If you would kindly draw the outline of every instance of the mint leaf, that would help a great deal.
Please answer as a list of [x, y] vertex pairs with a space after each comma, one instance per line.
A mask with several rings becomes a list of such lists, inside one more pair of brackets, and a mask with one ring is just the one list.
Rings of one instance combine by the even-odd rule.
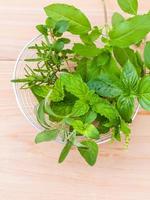
[[91, 111], [88, 113], [87, 114], [85, 117], [85, 123], [88, 123], [89, 124], [95, 121], [97, 117], [97, 113], [92, 111]]
[[60, 155], [59, 160], [58, 162], [61, 163], [63, 162], [69, 153], [73, 145], [72, 142], [68, 141], [62, 151]]
[[82, 132], [84, 136], [85, 136], [92, 139], [99, 139], [99, 132], [96, 127], [92, 124], [87, 124], [89, 125], [85, 125], [85, 130]]
[[116, 25], [116, 27], [125, 20], [123, 16], [120, 14], [116, 12], [115, 12], [112, 17], [112, 26], [115, 27]]
[[38, 134], [35, 139], [35, 143], [38, 143], [51, 141], [56, 139], [58, 134], [58, 130], [54, 129], [56, 130], [45, 130]]
[[131, 132], [131, 131], [127, 123], [123, 120], [121, 120], [120, 129], [125, 135], [125, 136], [129, 136]]
[[101, 75], [96, 79], [92, 80], [88, 82], [88, 85], [90, 89], [95, 91], [98, 95], [105, 97], [109, 97], [113, 98], [118, 96], [122, 94], [122, 90], [120, 80], [116, 77], [112, 75], [110, 75], [107, 73], [101, 73]]
[[88, 149], [79, 147], [78, 149], [81, 155], [89, 165], [93, 166], [96, 162], [98, 154], [98, 145], [93, 141], [82, 141], [81, 144], [86, 146], [87, 148]]
[[135, 100], [134, 96], [125, 96], [123, 95], [119, 97], [117, 103], [117, 107], [119, 112], [121, 116], [125, 121], [126, 122], [130, 123], [132, 121], [132, 117], [134, 112], [134, 100]]
[[53, 88], [50, 93], [49, 97], [52, 101], [57, 102], [58, 102], [64, 99], [64, 91], [63, 84], [61, 80], [62, 79], [57, 79], [53, 87]]
[[73, 49], [72, 49], [75, 54], [86, 57], [94, 57], [101, 53], [101, 49], [98, 48], [94, 46], [84, 45], [79, 43], [75, 43], [77, 44], [74, 44]]
[[139, 15], [131, 18], [123, 22], [116, 27], [113, 27], [112, 31], [110, 31], [109, 36], [110, 34], [110, 39], [111, 39], [110, 43], [112, 46], [116, 46], [121, 48], [125, 48], [131, 46], [129, 45], [135, 44], [142, 40], [147, 35], [150, 30], [150, 22], [149, 24], [150, 18], [150, 13], [143, 15]]
[[138, 100], [142, 108], [144, 108], [146, 110], [150, 111], [150, 76], [149, 75], [142, 78], [139, 84], [138, 93]]
[[125, 90], [126, 90], [126, 93], [127, 91], [129, 95], [132, 91], [136, 92], [138, 84], [138, 82], [139, 78], [136, 70], [132, 63], [129, 61], [127, 61], [127, 62], [123, 68], [123, 70], [121, 76], [121, 81], [123, 82]]
[[84, 83], [80, 76], [79, 76], [75, 74], [73, 74], [65, 73], [61, 75], [61, 80], [62, 82], [65, 87], [66, 91], [70, 92], [72, 94], [77, 97], [81, 99], [85, 99], [88, 94], [89, 90], [87, 85], [85, 84], [87, 83]]
[[136, 0], [117, 0], [120, 7], [123, 11], [128, 13], [131, 14], [136, 15], [137, 14], [138, 6], [138, 1]]
[[36, 85], [34, 86], [32, 86], [31, 89], [33, 93], [35, 96], [45, 98], [47, 95], [50, 89], [50, 87], [46, 85], [45, 86], [43, 85], [44, 86]]
[[144, 60], [146, 67], [150, 69], [150, 42], [147, 42], [144, 50]]
[[116, 109], [110, 104], [100, 102], [98, 103], [97, 103], [92, 106], [93, 111], [94, 111], [102, 116], [107, 117], [105, 118], [109, 119], [109, 126], [114, 126], [112, 125], [118, 124], [119, 116], [119, 115]]
[[85, 15], [78, 9], [72, 6], [66, 4], [56, 3], [57, 4], [52, 4], [44, 8], [45, 11], [47, 15], [53, 19], [54, 21], [58, 21], [63, 20], [68, 21], [69, 25], [68, 31], [72, 33], [72, 34], [76, 34], [78, 35], [89, 32], [91, 30], [91, 26], [89, 21]]
[[88, 112], [89, 108], [89, 105], [86, 103], [80, 100], [76, 101], [73, 107], [72, 112], [73, 117], [78, 117], [84, 115]]

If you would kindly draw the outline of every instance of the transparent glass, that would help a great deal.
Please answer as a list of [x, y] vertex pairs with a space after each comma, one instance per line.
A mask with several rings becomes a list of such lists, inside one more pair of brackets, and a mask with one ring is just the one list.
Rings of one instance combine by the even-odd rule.
[[[39, 131], [42, 131], [43, 129], [39, 123], [38, 122], [36, 118], [35, 112], [37, 104], [37, 101], [33, 94], [32, 94], [30, 90], [20, 89], [23, 84], [21, 83], [16, 83], [14, 84], [13, 84], [17, 102], [19, 107], [21, 111], [29, 122]], [[25, 60], [25, 59], [30, 58], [35, 58], [36, 56], [36, 54], [34, 50], [28, 49], [28, 47], [41, 43], [42, 40], [44, 40], [43, 36], [39, 35], [31, 40], [23, 49], [18, 57], [15, 67], [14, 72], [13, 79], [17, 79], [22, 78], [25, 76], [25, 72], [24, 67], [25, 69], [26, 64], [30, 64], [30, 67], [33, 68], [35, 67], [35, 63], [27, 63]], [[103, 0], [101, 0], [100, 8], [100, 14], [96, 13], [97, 14], [93, 13], [93, 19], [96, 14], [96, 18], [100, 17], [101, 21], [101, 25], [105, 25], [110, 18], [111, 11], [110, 13], [109, 11], [107, 15], [106, 5], [105, 5]], [[96, 142], [99, 144], [107, 142], [111, 139], [111, 133], [107, 133], [109, 134], [103, 134], [99, 140]], [[76, 41], [79, 39], [75, 36], [67, 35], [74, 41]], [[137, 107], [134, 117], [135, 117], [138, 110], [138, 108]], [[59, 138], [58, 140], [60, 142], [61, 142]]]

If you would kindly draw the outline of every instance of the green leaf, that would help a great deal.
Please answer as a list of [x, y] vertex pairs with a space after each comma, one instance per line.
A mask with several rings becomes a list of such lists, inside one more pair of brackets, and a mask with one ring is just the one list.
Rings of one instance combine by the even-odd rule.
[[83, 58], [80, 60], [79, 61], [77, 64], [75, 72], [80, 75], [85, 82], [86, 82], [87, 78], [87, 58]]
[[135, 51], [129, 48], [124, 48], [114, 47], [113, 50], [114, 55], [118, 63], [122, 66], [124, 66], [127, 62], [128, 60], [133, 64], [137, 71], [140, 76], [141, 76], [141, 73], [143, 69], [143, 63], [141, 62], [141, 58], [139, 57], [139, 53], [137, 52], [133, 52]]
[[47, 28], [52, 29], [54, 29], [56, 23], [55, 22], [52, 18], [48, 17], [45, 22], [47, 27]]
[[64, 93], [63, 84], [61, 80], [62, 79], [57, 79], [52, 90], [50, 94], [50, 99], [55, 102], [58, 102], [64, 99]]
[[38, 143], [51, 141], [56, 139], [58, 134], [57, 132], [58, 132], [56, 129], [54, 130], [45, 130], [38, 134], [35, 139], [35, 143]]
[[46, 26], [44, 25], [37, 25], [36, 27], [39, 32], [46, 36], [48, 35], [48, 31]]
[[109, 97], [113, 98], [118, 96], [122, 94], [123, 91], [122, 90], [120, 80], [115, 76], [111, 75], [107, 73], [101, 73], [101, 75], [96, 79], [94, 79], [88, 82], [88, 85], [90, 89], [95, 91], [98, 95], [105, 97]]
[[125, 20], [123, 16], [120, 14], [116, 12], [115, 12], [112, 17], [112, 26], [115, 27], [116, 27]]
[[114, 137], [117, 141], [121, 142], [121, 139], [120, 130], [118, 126], [116, 127], [114, 127], [113, 131], [112, 135], [113, 133], [113, 139]]
[[102, 71], [110, 74], [114, 74], [116, 76], [120, 78], [120, 74], [121, 72], [120, 68], [117, 63], [113, 57], [111, 57], [108, 63], [104, 66], [103, 65]]
[[134, 96], [125, 96], [123, 95], [119, 97], [117, 103], [117, 107], [119, 112], [121, 116], [125, 121], [126, 122], [130, 123], [132, 121], [132, 117], [134, 112], [134, 100], [135, 100]]
[[57, 40], [54, 44], [53, 46], [54, 50], [58, 53], [62, 51], [64, 47], [64, 42], [60, 40]]
[[36, 118], [37, 116], [37, 120], [40, 124], [42, 126], [47, 129], [49, 126], [47, 123], [45, 119], [45, 109], [44, 111], [45, 102], [43, 99], [39, 104], [37, 111]]
[[123, 82], [125, 89], [128, 93], [129, 95], [132, 91], [135, 92], [136, 92], [138, 84], [138, 82], [139, 78], [136, 70], [132, 63], [129, 61], [128, 61], [123, 68], [123, 70], [121, 76], [121, 81]]
[[120, 129], [125, 135], [125, 136], [129, 136], [131, 132], [131, 130], [128, 125], [124, 120], [121, 120]]
[[73, 107], [72, 112], [73, 117], [78, 117], [83, 115], [87, 113], [89, 109], [89, 105], [86, 103], [80, 100], [76, 101]]
[[139, 15], [131, 18], [123, 22], [116, 27], [113, 27], [112, 32], [111, 30], [109, 34], [110, 36], [110, 43], [112, 46], [116, 46], [121, 48], [125, 48], [131, 46], [129, 45], [135, 44], [142, 40], [148, 34], [150, 30], [150, 22], [149, 24], [150, 18], [150, 13], [143, 15]]
[[61, 75], [61, 80], [63, 84], [64, 85], [66, 90], [75, 96], [81, 99], [86, 99], [86, 97], [88, 94], [89, 90], [87, 85], [85, 84], [87, 83], [84, 83], [80, 76], [79, 76], [75, 74], [74, 74], [65, 73]]
[[85, 45], [88, 45], [95, 46], [95, 45], [90, 37], [91, 36], [87, 33], [80, 35], [80, 38]]
[[46, 85], [44, 86], [45, 85], [39, 86], [41, 85], [34, 85], [36, 86], [32, 86], [31, 89], [33, 93], [37, 98], [37, 96], [40, 97], [45, 98], [47, 95], [50, 89], [50, 87]]
[[144, 108], [146, 110], [150, 111], [150, 75], [147, 76], [144, 77], [144, 79], [143, 77], [139, 84], [138, 93], [138, 100], [142, 108]]
[[61, 163], [63, 162], [69, 153], [73, 145], [72, 142], [68, 141], [62, 151], [60, 155], [59, 160], [58, 162]]
[[96, 127], [92, 124], [87, 124], [89, 125], [86, 125], [84, 132], [83, 130], [83, 135], [89, 138], [94, 139], [99, 139], [99, 132]]
[[85, 117], [85, 123], [88, 123], [89, 124], [95, 121], [97, 117], [97, 113], [96, 113], [92, 111], [91, 111], [88, 113], [87, 114]]
[[117, 124], [118, 124], [119, 116], [118, 112], [117, 111], [114, 106], [108, 103], [104, 103], [100, 101], [100, 102], [93, 105], [92, 106], [93, 111], [94, 111], [102, 116], [106, 117], [109, 121], [109, 126], [111, 126]]
[[77, 44], [74, 44], [74, 46], [72, 50], [74, 50], [72, 51], [78, 55], [86, 57], [94, 57], [101, 53], [101, 49], [97, 48], [97, 47], [85, 45], [79, 43], [75, 43]]
[[94, 28], [89, 35], [90, 38], [93, 42], [97, 40], [102, 34], [102, 30], [100, 29], [96, 26]]
[[80, 120], [70, 120], [69, 123], [76, 131], [82, 134], [84, 129], [84, 125], [82, 121]]
[[56, 22], [54, 30], [53, 30], [55, 35], [58, 36], [60, 36], [69, 29], [69, 25], [68, 21], [64, 20], [59, 20], [61, 21]]
[[124, 12], [135, 15], [137, 14], [138, 6], [138, 1], [136, 0], [118, 0], [118, 3], [120, 7]]
[[56, 102], [51, 104], [51, 107], [54, 113], [61, 116], [66, 116], [72, 113], [72, 109], [73, 105], [74, 102], [62, 101], [64, 102]]
[[55, 21], [65, 20], [68, 21], [69, 25], [68, 31], [72, 33], [72, 34], [76, 34], [78, 35], [89, 32], [91, 30], [91, 26], [89, 21], [85, 15], [78, 9], [72, 6], [65, 4], [61, 4], [57, 3], [59, 4], [52, 4], [44, 8], [45, 11], [47, 15], [53, 19]]
[[144, 50], [144, 60], [146, 67], [150, 69], [150, 42], [147, 42]]
[[80, 148], [80, 146], [78, 149], [81, 155], [89, 165], [93, 166], [96, 162], [98, 154], [98, 145], [93, 141], [82, 141], [81, 144], [86, 146], [87, 148], [88, 149], [84, 148]]

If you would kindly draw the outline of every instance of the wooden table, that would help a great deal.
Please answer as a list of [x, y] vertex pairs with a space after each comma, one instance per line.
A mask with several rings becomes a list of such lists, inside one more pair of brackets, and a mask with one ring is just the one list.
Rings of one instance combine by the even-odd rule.
[[[36, 130], [27, 122], [18, 109], [10, 81], [17, 56], [21, 49], [26, 43], [29, 40], [38, 34], [34, 27], [38, 23], [42, 23], [45, 17], [42, 8], [52, 1], [46, 0], [28, 0], [24, 1], [16, 0], [0, 0], [0, 200], [77, 200], [149, 200], [150, 198], [150, 113], [140, 110], [132, 126], [132, 140], [128, 150], [123, 150], [123, 144], [113, 143], [115, 144], [105, 144], [100, 146], [100, 154], [97, 163], [94, 167], [87, 166], [76, 150], [72, 151], [66, 161], [61, 165], [57, 164], [57, 160], [62, 147], [61, 145], [54, 142], [39, 145], [35, 145], [34, 138], [36, 134]], [[78, 6], [87, 13], [93, 23], [101, 22], [102, 14], [99, 12], [100, 0], [88, 0], [84, 1], [78, 0], [57, 0], [56, 2], [67, 2]], [[149, 0], [140, 0], [142, 10], [150, 8], [150, 4]], [[109, 11], [109, 14], [114, 7], [114, 0], [107, 0]]]

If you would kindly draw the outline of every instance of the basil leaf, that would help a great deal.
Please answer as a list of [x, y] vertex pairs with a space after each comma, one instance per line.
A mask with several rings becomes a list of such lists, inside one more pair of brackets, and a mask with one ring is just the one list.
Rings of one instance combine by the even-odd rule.
[[94, 46], [90, 46], [81, 44], [80, 43], [76, 43], [75, 45], [74, 43], [73, 49], [72, 49], [74, 53], [76, 53], [78, 55], [86, 57], [94, 57], [101, 53], [101, 49], [98, 48]]
[[72, 6], [66, 4], [56, 3], [57, 4], [52, 4], [44, 8], [45, 11], [47, 15], [53, 19], [55, 21], [64, 20], [68, 21], [69, 25], [68, 31], [72, 33], [72, 34], [76, 34], [78, 35], [89, 32], [91, 30], [91, 26], [89, 21], [85, 15], [78, 9]]
[[37, 25], [36, 27], [38, 31], [42, 34], [46, 36], [48, 36], [48, 31], [46, 26], [44, 25]]
[[69, 25], [68, 21], [63, 20], [59, 20], [61, 21], [56, 22], [55, 27], [53, 31], [55, 35], [59, 37], [60, 36], [69, 29]]
[[144, 50], [144, 60], [146, 67], [150, 69], [150, 42], [147, 42]]
[[73, 107], [72, 112], [73, 117], [78, 117], [83, 115], [87, 113], [89, 109], [89, 105], [86, 103], [80, 100], [76, 101]]
[[78, 150], [79, 151], [81, 155], [89, 165], [93, 166], [96, 162], [98, 154], [98, 145], [93, 141], [82, 141], [81, 144], [86, 146], [87, 148], [88, 149], [79, 147]]
[[54, 130], [45, 130], [38, 134], [35, 139], [35, 143], [38, 143], [51, 141], [56, 139], [58, 134], [56, 129]]
[[128, 13], [131, 14], [136, 15], [137, 14], [138, 6], [138, 1], [136, 0], [117, 0], [120, 7], [123, 11]]
[[56, 23], [55, 22], [52, 18], [48, 17], [45, 22], [47, 27], [50, 29], [54, 29]]
[[138, 93], [138, 100], [142, 108], [144, 108], [146, 110], [150, 111], [150, 75], [147, 76], [144, 77], [144, 79], [143, 77], [139, 84]]
[[69, 152], [71, 149], [73, 145], [72, 142], [68, 141], [62, 151], [60, 155], [59, 160], [58, 162], [61, 163], [63, 162], [69, 153]]
[[125, 20], [123, 16], [120, 14], [116, 12], [115, 12], [112, 17], [112, 26], [115, 27], [116, 25], [116, 27]]
[[117, 103], [117, 107], [119, 112], [121, 116], [125, 121], [126, 122], [130, 123], [132, 121], [132, 117], [134, 112], [134, 96], [125, 96], [123, 95], [119, 97]]
[[93, 42], [97, 40], [102, 34], [102, 30], [100, 29], [96, 26], [94, 28], [89, 35], [90, 38]]
[[50, 99], [55, 102], [58, 102], [64, 99], [64, 93], [63, 84], [61, 80], [62, 79], [57, 79], [55, 83], [51, 92], [50, 93]]
[[132, 91], [136, 92], [138, 84], [138, 82], [139, 78], [136, 70], [132, 63], [129, 61], [127, 61], [127, 62], [123, 68], [122, 74], [121, 75], [121, 79], [124, 85], [124, 87], [126, 91], [126, 93], [127, 91], [129, 95], [131, 92]]
[[88, 82], [88, 85], [90, 89], [95, 91], [98, 95], [105, 97], [109, 97], [113, 98], [118, 96], [122, 94], [121, 83], [119, 85], [120, 80], [116, 77], [112, 75], [110, 75], [107, 73], [101, 73], [101, 75], [96, 79], [94, 79]]
[[135, 44], [142, 40], [147, 35], [150, 30], [150, 22], [149, 24], [150, 18], [150, 13], [143, 15], [139, 15], [131, 18], [123, 22], [117, 26], [113, 27], [112, 32], [111, 30], [109, 34], [110, 36], [110, 43], [112, 46], [116, 46], [121, 48], [125, 48], [131, 46], [129, 45]]

